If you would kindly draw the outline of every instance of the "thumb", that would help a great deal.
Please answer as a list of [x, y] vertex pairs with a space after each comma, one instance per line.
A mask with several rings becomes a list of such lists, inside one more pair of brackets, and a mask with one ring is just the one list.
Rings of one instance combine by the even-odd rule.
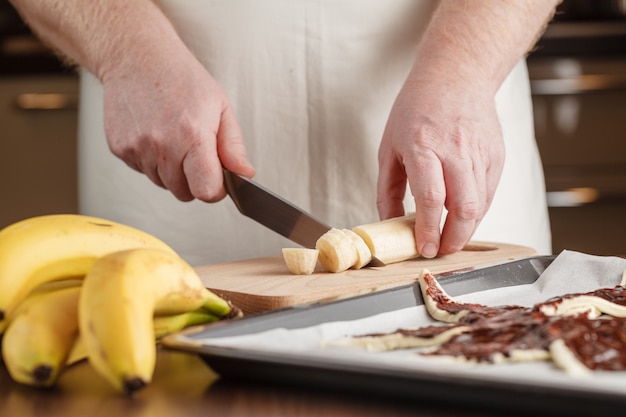
[[223, 113], [219, 129], [217, 135], [217, 149], [218, 155], [223, 167], [235, 173], [250, 178], [254, 176], [256, 171], [248, 159], [244, 142], [242, 137], [242, 133], [232, 108], [228, 106]]

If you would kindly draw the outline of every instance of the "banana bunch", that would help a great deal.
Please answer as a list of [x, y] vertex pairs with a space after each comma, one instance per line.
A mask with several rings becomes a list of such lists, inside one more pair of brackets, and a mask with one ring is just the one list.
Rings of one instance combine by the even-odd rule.
[[283, 248], [283, 258], [290, 271], [294, 274], [313, 274], [317, 261], [321, 264], [324, 270], [335, 273], [351, 269], [359, 269], [369, 264], [373, 256], [386, 264], [393, 263], [415, 258], [419, 256], [416, 246], [414, 234], [415, 213], [369, 224], [360, 225], [350, 229], [342, 229], [332, 228], [317, 240], [315, 249], [297, 248]]
[[118, 391], [131, 394], [150, 382], [155, 365], [156, 341], [162, 336], [196, 324], [208, 323], [228, 317], [236, 317], [240, 312], [226, 301], [205, 288], [196, 272], [166, 244], [152, 235], [128, 226], [102, 219], [80, 215], [49, 215], [27, 219], [0, 230], [0, 327], [3, 361], [13, 379], [24, 384], [36, 386], [52, 386], [64, 367], [86, 358]]

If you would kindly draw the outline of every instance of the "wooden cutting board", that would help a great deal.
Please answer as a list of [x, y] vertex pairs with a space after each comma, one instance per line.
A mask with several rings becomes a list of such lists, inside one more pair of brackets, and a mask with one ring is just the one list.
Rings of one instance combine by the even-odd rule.
[[524, 246], [498, 243], [472, 241], [460, 252], [432, 259], [420, 258], [379, 267], [333, 273], [323, 271], [319, 265], [312, 275], [294, 275], [289, 272], [281, 256], [269, 257], [195, 267], [206, 287], [229, 300], [246, 314], [252, 314], [297, 305], [331, 301], [413, 283], [423, 267], [434, 273], [445, 272], [536, 255], [535, 250]]

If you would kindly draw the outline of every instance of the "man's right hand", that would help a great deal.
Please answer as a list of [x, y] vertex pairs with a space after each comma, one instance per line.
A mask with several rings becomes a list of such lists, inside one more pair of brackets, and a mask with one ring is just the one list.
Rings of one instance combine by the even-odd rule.
[[107, 140], [111, 151], [134, 169], [145, 174], [156, 184], [169, 190], [180, 200], [187, 201], [195, 198], [209, 202], [219, 201], [226, 195], [223, 185], [222, 167], [251, 178], [255, 172], [248, 160], [240, 129], [233, 110], [224, 92], [215, 80], [187, 49], [181, 49], [161, 56], [160, 52], [141, 58], [142, 67], [116, 67], [103, 74], [105, 127]]
[[168, 19], [152, 0], [92, 0], [86, 8], [84, 0], [11, 0], [11, 2], [38, 35], [69, 61], [87, 69], [98, 77], [104, 88], [104, 113], [107, 141], [112, 152], [133, 168], [147, 175], [155, 184], [167, 188], [178, 198], [185, 201], [195, 198], [209, 202], [219, 201], [226, 195], [223, 185], [223, 167], [250, 178], [255, 172], [247, 158], [240, 128], [228, 99], [222, 89], [186, 46]]

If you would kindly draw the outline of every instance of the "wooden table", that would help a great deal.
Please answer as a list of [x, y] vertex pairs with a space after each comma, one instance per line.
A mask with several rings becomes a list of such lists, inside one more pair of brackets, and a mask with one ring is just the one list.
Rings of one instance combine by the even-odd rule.
[[374, 416], [397, 417], [419, 416], [438, 417], [502, 415], [497, 413], [487, 413], [483, 410], [471, 410], [455, 408], [453, 402], [446, 404], [432, 404], [399, 402], [388, 399], [352, 396], [347, 394], [300, 390], [287, 387], [265, 385], [243, 381], [222, 379], [207, 366], [199, 356], [183, 352], [160, 349], [153, 382], [131, 399], [118, 394], [84, 361], [65, 370], [54, 389], [38, 389], [20, 385], [12, 381], [4, 366], [0, 366], [0, 416], [9, 417], [180, 417], [212, 416], [216, 417], [241, 416], [286, 416], [365, 417]]

